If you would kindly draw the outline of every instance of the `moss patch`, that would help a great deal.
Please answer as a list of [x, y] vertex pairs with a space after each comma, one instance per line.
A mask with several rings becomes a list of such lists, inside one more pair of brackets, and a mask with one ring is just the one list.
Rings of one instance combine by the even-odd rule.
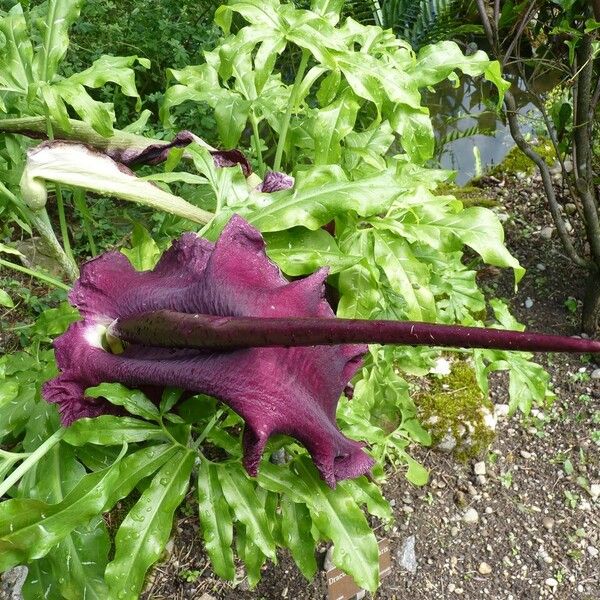
[[[535, 165], [531, 161], [518, 147], [514, 146], [508, 153], [502, 162], [491, 170], [489, 174], [493, 175], [514, 174], [518, 172], [522, 172], [526, 174], [532, 174], [535, 170]], [[534, 150], [542, 157], [549, 166], [553, 165], [557, 159], [552, 143], [548, 140], [542, 140], [533, 145]]]
[[456, 441], [456, 446], [453, 451], [457, 458], [464, 460], [481, 456], [487, 449], [494, 438], [494, 433], [485, 422], [485, 416], [492, 413], [492, 403], [484, 395], [477, 383], [474, 369], [467, 361], [457, 361], [452, 364], [451, 373], [443, 377], [433, 375], [428, 378], [428, 389], [417, 396], [416, 401], [418, 408], [420, 421], [432, 436], [434, 447], [450, 434]]
[[439, 195], [452, 195], [463, 203], [464, 207], [477, 206], [481, 206], [491, 208], [498, 206], [498, 202], [495, 198], [491, 198], [485, 194], [485, 190], [483, 188], [470, 185], [460, 186], [450, 182], [439, 186], [436, 191]]

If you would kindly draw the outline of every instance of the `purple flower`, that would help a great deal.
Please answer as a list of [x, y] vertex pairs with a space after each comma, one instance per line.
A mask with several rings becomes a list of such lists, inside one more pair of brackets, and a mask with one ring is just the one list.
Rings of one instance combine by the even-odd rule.
[[220, 150], [213, 148], [193, 133], [183, 129], [168, 143], [158, 143], [149, 145], [144, 148], [117, 149], [113, 148], [107, 150], [107, 154], [113, 159], [130, 167], [143, 164], [157, 165], [166, 160], [169, 152], [173, 148], [183, 148], [194, 142], [208, 149], [212, 156], [216, 167], [231, 167], [239, 164], [245, 177], [249, 176], [252, 171], [250, 163], [242, 151], [237, 149], [227, 150]]
[[293, 177], [282, 172], [270, 171], [266, 173], [266, 174], [264, 179], [258, 187], [258, 191], [266, 193], [272, 193], [276, 191], [287, 189], [293, 187], [295, 181]]
[[322, 269], [310, 276], [290, 283], [266, 256], [262, 236], [239, 216], [233, 216], [215, 245], [193, 234], [185, 234], [171, 246], [152, 271], [136, 272], [125, 256], [118, 252], [109, 252], [85, 264], [69, 298], [81, 312], [83, 320], [73, 324], [54, 344], [60, 375], [43, 386], [45, 400], [58, 404], [63, 424], [68, 425], [77, 419], [111, 412], [112, 406], [105, 400], [85, 398], [85, 388], [104, 382], [118, 382], [130, 386], [173, 386], [217, 397], [238, 413], [246, 422], [243, 436], [244, 464], [250, 474], [255, 476], [266, 441], [274, 433], [290, 435], [306, 446], [325, 481], [332, 487], [339, 480], [358, 476], [369, 471], [374, 461], [362, 450], [364, 444], [345, 438], [336, 426], [335, 415], [339, 397], [360, 365], [366, 346], [357, 344], [292, 348], [268, 347], [219, 352], [193, 349], [160, 348], [134, 344], [127, 345], [123, 354], [113, 354], [103, 349], [102, 334], [114, 320], [161, 309], [224, 316], [289, 317], [335, 317], [323, 294], [327, 271]]

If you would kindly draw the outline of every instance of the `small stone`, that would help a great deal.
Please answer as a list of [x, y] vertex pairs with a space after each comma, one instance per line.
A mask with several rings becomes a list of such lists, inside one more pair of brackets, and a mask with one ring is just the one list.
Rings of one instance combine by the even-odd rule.
[[455, 584], [451, 583], [449, 583], [447, 587], [447, 591], [450, 593], [454, 592], [456, 588]]
[[22, 600], [22, 589], [28, 574], [28, 567], [24, 566], [16, 566], [9, 569], [0, 575], [0, 598], [8, 600]]
[[365, 597], [366, 593], [366, 590], [363, 589], [358, 592], [355, 597], [356, 600], [361, 600]]
[[566, 214], [571, 215], [572, 215], [576, 213], [577, 209], [576, 205], [572, 203], [567, 203], [565, 206], [565, 210]]
[[476, 481], [477, 485], [482, 486], [484, 486], [487, 482], [485, 475], [477, 475], [476, 477]]
[[552, 237], [554, 232], [554, 227], [550, 226], [548, 226], [543, 228], [540, 232], [540, 236], [544, 239], [549, 241]]
[[587, 551], [590, 556], [594, 558], [598, 556], [599, 552], [599, 550], [593, 546], [592, 547], [591, 545], [587, 547]]
[[485, 508], [485, 514], [492, 514], [493, 512], [493, 508], [489, 506]]
[[591, 377], [592, 379], [599, 380], [600, 378], [600, 368], [599, 368], [592, 370]]
[[[282, 598], [286, 598], [288, 595], [289, 588], [286, 586], [282, 591], [281, 596]], [[358, 596], [357, 597], [358, 599]]]
[[415, 543], [416, 539], [413, 534], [405, 539], [402, 547], [398, 553], [400, 564], [404, 569], [414, 575], [417, 571], [417, 562], [415, 550]]
[[542, 525], [546, 530], [551, 531], [554, 529], [555, 520], [553, 518], [549, 517], [544, 517], [542, 521]]
[[525, 450], [521, 450], [520, 452], [520, 456], [525, 459], [531, 459], [533, 455], [529, 452]]
[[545, 580], [545, 584], [546, 586], [554, 588], [558, 586], [558, 581], [554, 578], [550, 577]]
[[470, 524], [474, 524], [478, 522], [479, 520], [479, 515], [476, 509], [475, 509], [471, 507], [466, 510], [463, 516], [463, 521], [466, 523]]
[[536, 269], [539, 271], [545, 271], [546, 269], [546, 265], [542, 263], [538, 263], [536, 266]]
[[286, 452], [284, 448], [280, 448], [271, 454], [271, 459], [270, 457], [271, 462], [277, 465], [282, 465], [286, 464], [287, 460]]
[[528, 309], [532, 308], [534, 304], [534, 300], [529, 297], [527, 297], [524, 303], [525, 308]]
[[215, 597], [207, 593], [204, 593], [200, 598], [199, 600], [216, 600]]
[[468, 503], [467, 500], [466, 495], [461, 490], [455, 492], [454, 497], [454, 501], [456, 505], [462, 508], [466, 507], [467, 503]]
[[335, 566], [333, 562], [332, 555], [333, 555], [334, 547], [332, 544], [327, 550], [325, 555], [323, 567], [325, 571], [329, 571], [331, 569]]
[[494, 414], [499, 421], [501, 418], [505, 418], [508, 416], [509, 412], [509, 405], [507, 404], [496, 404], [494, 407]]
[[457, 440], [452, 434], [448, 432], [435, 447], [438, 450], [445, 453], [449, 453], [456, 448], [457, 444]]
[[567, 159], [563, 161], [563, 163], [565, 171], [570, 174], [573, 170], [573, 163], [571, 160]]
[[457, 526], [453, 526], [450, 531], [451, 535], [454, 537], [456, 537], [459, 533], [460, 530], [459, 529]]
[[476, 463], [475, 463], [473, 468], [475, 476], [476, 475], [485, 475], [486, 473], [486, 465], [484, 461], [480, 461]]
[[[596, 483], [590, 485], [590, 494], [593, 500], [597, 500], [600, 496], [600, 484]], [[600, 369], [597, 370], [600, 371]]]
[[489, 564], [485, 562], [481, 562], [478, 569], [479, 573], [483, 575], [487, 575], [491, 574], [492, 570], [492, 568]]

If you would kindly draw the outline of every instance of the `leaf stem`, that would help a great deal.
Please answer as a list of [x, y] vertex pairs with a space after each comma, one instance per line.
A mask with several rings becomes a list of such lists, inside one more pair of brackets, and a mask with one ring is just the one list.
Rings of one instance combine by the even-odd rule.
[[51, 436], [28, 456], [28, 458], [8, 476], [0, 486], [0, 499], [45, 455], [61, 440], [66, 431], [64, 428], [61, 428]]
[[46, 283], [63, 290], [67, 291], [71, 290], [69, 286], [58, 280], [39, 271], [33, 270], [0, 258], [0, 265], [34, 277]]
[[55, 182], [55, 192], [57, 207], [59, 221], [63, 246], [66, 255], [75, 262], [70, 243], [69, 238], [68, 228], [65, 215], [64, 202], [61, 185], [57, 182]]
[[86, 196], [85, 191], [81, 188], [73, 188], [73, 196], [75, 204], [81, 216], [84, 230], [90, 247], [90, 252], [94, 258], [97, 254], [97, 250], [93, 236], [91, 225], [91, 221], [86, 204]]
[[258, 162], [259, 173], [261, 177], [264, 177], [265, 168], [263, 159], [262, 155], [261, 144], [261, 140], [259, 134], [258, 121], [253, 109], [252, 109], [250, 113], [250, 119], [253, 131], [253, 142]]
[[289, 99], [287, 109], [282, 119], [280, 129], [280, 134], [273, 166], [273, 171], [279, 171], [281, 167], [281, 162], [291, 118], [292, 112], [296, 109], [298, 92], [307, 67], [310, 54], [308, 50], [303, 49], [301, 59]]
[[212, 418], [197, 438], [192, 446], [193, 450], [198, 450], [199, 446], [204, 440], [213, 428], [225, 410], [219, 409], [213, 416]]

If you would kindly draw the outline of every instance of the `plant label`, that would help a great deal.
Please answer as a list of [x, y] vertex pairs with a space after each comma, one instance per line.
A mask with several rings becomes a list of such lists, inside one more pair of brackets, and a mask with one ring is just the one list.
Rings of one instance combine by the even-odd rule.
[[[352, 577], [335, 567], [326, 571], [328, 591], [328, 600], [350, 600], [354, 598], [362, 598], [365, 591], [358, 587]], [[381, 580], [391, 573], [390, 540], [384, 539], [379, 542], [379, 558], [380, 578]]]

